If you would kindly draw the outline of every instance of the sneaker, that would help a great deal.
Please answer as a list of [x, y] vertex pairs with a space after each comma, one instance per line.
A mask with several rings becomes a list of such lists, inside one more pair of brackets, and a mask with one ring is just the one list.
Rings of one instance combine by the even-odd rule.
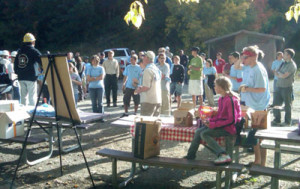
[[129, 116], [128, 113], [124, 113], [119, 117], [121, 118]]
[[114, 102], [113, 107], [117, 107], [117, 104], [115, 103]]
[[271, 122], [271, 126], [280, 126], [281, 124], [281, 123], [274, 120]]
[[110, 107], [110, 104], [107, 104], [107, 107]]
[[100, 119], [99, 121], [100, 123], [104, 123], [106, 121], [104, 119]]
[[229, 155], [228, 155], [223, 154], [219, 156], [214, 162], [215, 165], [220, 165], [224, 164], [231, 163], [232, 160]]

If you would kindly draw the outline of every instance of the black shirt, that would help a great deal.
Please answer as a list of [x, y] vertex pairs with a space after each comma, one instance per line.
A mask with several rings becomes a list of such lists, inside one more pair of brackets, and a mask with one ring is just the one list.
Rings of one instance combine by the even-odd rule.
[[40, 59], [41, 53], [30, 43], [23, 43], [22, 47], [18, 50], [18, 53], [15, 59], [14, 64], [14, 70], [15, 72], [18, 76], [18, 80], [35, 81], [37, 80], [37, 76], [35, 71], [35, 67], [36, 63], [40, 66], [41, 66], [41, 57]]
[[171, 78], [171, 82], [178, 82], [183, 83], [184, 77], [184, 67], [181, 65], [174, 65], [173, 67], [173, 71], [171, 76], [170, 76]]
[[187, 67], [187, 65], [189, 61], [189, 57], [186, 55], [181, 55], [180, 58], [180, 64], [184, 66], [185, 67]]

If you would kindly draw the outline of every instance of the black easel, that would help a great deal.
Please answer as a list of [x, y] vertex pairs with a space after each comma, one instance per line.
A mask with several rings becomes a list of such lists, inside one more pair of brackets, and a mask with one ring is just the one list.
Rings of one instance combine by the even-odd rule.
[[[60, 168], [61, 176], [63, 175], [62, 164], [61, 152], [60, 141], [60, 136], [59, 127], [60, 127], [59, 123], [60, 119], [57, 115], [57, 109], [55, 88], [54, 75], [54, 71], [56, 74], [56, 76], [59, 83], [59, 87], [61, 88], [64, 100], [66, 104], [71, 123], [72, 123], [72, 128], [73, 128], [79, 145], [89, 174], [94, 188], [95, 188], [95, 186], [89, 167], [78, 135], [75, 122], [70, 111], [68, 100], [66, 97], [65, 91], [61, 81], [61, 79], [56, 66], [55, 57], [58, 56], [62, 56], [60, 55], [49, 55], [51, 54], [47, 55], [49, 61], [48, 65], [46, 69], [45, 76], [42, 85], [42, 87], [44, 87], [46, 79], [48, 75], [49, 69], [51, 69], [51, 79], [53, 87], [53, 102], [55, 109], [55, 116], [57, 132], [58, 142], [59, 148], [60, 164]], [[28, 138], [31, 132], [32, 126], [36, 113], [36, 112], [42, 92], [42, 89], [39, 93], [37, 102], [34, 109], [33, 114], [30, 120], [29, 126], [26, 135], [25, 140], [23, 143], [21, 153], [15, 170], [13, 179], [10, 188], [14, 187], [13, 186], [14, 181], [15, 181], [18, 169], [23, 155], [25, 147], [26, 147]], [[42, 127], [41, 125], [38, 126]], [[62, 55], [65, 56], [67, 55]]]

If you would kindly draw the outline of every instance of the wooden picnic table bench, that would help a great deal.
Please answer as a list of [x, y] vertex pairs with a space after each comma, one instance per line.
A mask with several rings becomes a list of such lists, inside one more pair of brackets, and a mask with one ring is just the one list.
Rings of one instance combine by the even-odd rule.
[[129, 152], [121, 151], [110, 149], [105, 148], [95, 153], [98, 155], [108, 157], [112, 159], [112, 183], [115, 188], [122, 187], [126, 185], [124, 182], [119, 185], [117, 183], [117, 160], [130, 162], [135, 163], [139, 163], [145, 165], [163, 167], [190, 170], [200, 170], [216, 172], [217, 173], [216, 178], [216, 188], [219, 189], [221, 188], [221, 174], [223, 171], [232, 172], [241, 172], [243, 168], [243, 164], [232, 163], [228, 165], [217, 166], [212, 161], [200, 160], [188, 160], [180, 158], [163, 157], [159, 156], [154, 157], [146, 159], [141, 159], [134, 157], [133, 153]]
[[280, 180], [296, 181], [300, 182], [300, 171], [287, 170], [275, 168], [265, 167], [260, 166], [256, 165], [252, 165], [250, 169], [249, 170], [250, 174], [255, 175], [262, 175], [271, 176], [272, 178], [276, 178]]

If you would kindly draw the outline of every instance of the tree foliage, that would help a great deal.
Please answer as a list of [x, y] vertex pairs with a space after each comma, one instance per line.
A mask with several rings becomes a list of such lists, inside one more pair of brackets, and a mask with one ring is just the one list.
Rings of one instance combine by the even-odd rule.
[[[143, 5], [141, 1], [137, 0], [135, 0], [135, 1], [131, 3], [129, 11], [127, 13], [124, 18], [125, 22], [129, 25], [130, 21], [138, 30], [142, 24], [143, 20], [145, 19], [145, 15]], [[179, 3], [187, 3], [194, 2], [199, 3], [199, 0], [178, 0]], [[146, 0], [143, 1], [147, 4], [149, 2]]]
[[297, 24], [300, 13], [300, 0], [295, 0], [295, 1], [294, 5], [290, 6], [288, 11], [285, 14], [287, 20], [289, 21], [293, 18], [294, 18]]
[[208, 0], [204, 0], [199, 4], [193, 6], [173, 4], [173, 0], [166, 0], [166, 4], [170, 12], [170, 14], [166, 20], [166, 34], [176, 33], [186, 49], [195, 45], [200, 45], [204, 41], [208, 39], [222, 35], [227, 34], [243, 27], [243, 21], [246, 16], [246, 12], [250, 4], [251, 3], [245, 0], [230, 1]]

